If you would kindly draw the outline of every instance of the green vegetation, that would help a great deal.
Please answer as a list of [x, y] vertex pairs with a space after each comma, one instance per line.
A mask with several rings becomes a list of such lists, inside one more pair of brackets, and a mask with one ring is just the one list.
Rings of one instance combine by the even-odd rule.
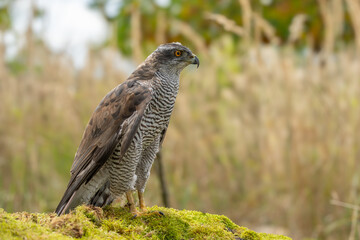
[[[220, 239], [265, 240], [292, 240], [285, 236], [261, 233], [257, 233], [244, 227], [239, 227], [226, 217], [201, 212], [158, 207], [153, 207], [149, 208], [150, 214], [134, 218], [125, 208], [107, 207], [104, 209], [94, 207], [80, 206], [73, 212], [59, 217], [52, 213], [29, 213], [25, 212], [9, 214], [0, 208], [0, 236], [5, 239], [71, 239], [75, 238], [90, 239], [162, 239], [169, 240], [192, 239]], [[157, 214], [160, 210], [164, 215]]]

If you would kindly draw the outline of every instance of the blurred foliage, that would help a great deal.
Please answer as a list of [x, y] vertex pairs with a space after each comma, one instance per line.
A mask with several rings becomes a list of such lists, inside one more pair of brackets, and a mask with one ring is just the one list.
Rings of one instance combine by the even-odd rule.
[[[142, 48], [156, 41], [155, 40], [155, 34], [158, 20], [155, 16], [160, 12], [164, 14], [167, 25], [165, 42], [184, 41], [184, 38], [177, 29], [172, 27], [170, 23], [173, 19], [180, 19], [190, 25], [204, 40], [209, 45], [211, 42], [216, 41], [222, 36], [223, 31], [223, 27], [213, 22], [206, 20], [205, 15], [208, 12], [220, 14], [234, 21], [239, 25], [243, 25], [243, 9], [239, 8], [239, 1], [229, 0], [212, 0], [208, 1], [202, 0], [193, 0], [189, 1], [175, 0], [160, 1], [152, 0], [138, 0], [134, 1], [128, 0], [121, 1], [107, 0], [91, 0], [89, 6], [100, 11], [106, 19], [116, 25], [116, 37], [118, 46], [123, 54], [131, 54], [131, 26], [131, 15], [134, 9], [140, 10], [141, 16], [141, 24]], [[262, 15], [276, 30], [276, 34], [283, 44], [289, 37], [289, 28], [295, 16], [302, 14], [306, 16], [305, 29], [306, 36], [312, 36], [314, 43], [314, 48], [318, 50], [321, 48], [321, 43], [324, 36], [324, 25], [322, 21], [319, 6], [315, 0], [296, 0], [292, 1], [280, 0], [255, 0], [250, 2], [252, 9]], [[354, 38], [354, 32], [351, 26], [349, 15], [345, 12], [343, 26], [342, 39], [348, 41]], [[299, 46], [306, 46], [305, 33], [301, 39]], [[268, 42], [267, 36], [263, 36], [263, 41]], [[236, 42], [242, 39], [234, 35]], [[119, 11], [112, 10], [107, 12], [110, 7]], [[191, 42], [190, 38], [184, 42]]]

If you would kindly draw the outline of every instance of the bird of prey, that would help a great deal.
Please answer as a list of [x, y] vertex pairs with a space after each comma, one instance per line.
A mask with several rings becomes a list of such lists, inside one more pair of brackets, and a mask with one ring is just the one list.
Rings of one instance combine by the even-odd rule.
[[140, 210], [146, 213], [146, 208], [143, 195], [154, 159], [164, 139], [179, 87], [179, 76], [181, 71], [190, 64], [195, 64], [199, 67], [199, 59], [186, 47], [178, 43], [161, 44], [129, 77], [126, 81], [116, 87], [107, 94], [96, 108], [85, 130], [70, 171], [71, 177], [66, 190], [56, 210], [57, 215], [65, 214], [79, 205], [86, 204], [102, 207], [108, 204], [125, 193], [129, 204], [130, 212], [134, 215], [139, 215], [133, 200], [132, 192], [137, 190], [139, 199]]

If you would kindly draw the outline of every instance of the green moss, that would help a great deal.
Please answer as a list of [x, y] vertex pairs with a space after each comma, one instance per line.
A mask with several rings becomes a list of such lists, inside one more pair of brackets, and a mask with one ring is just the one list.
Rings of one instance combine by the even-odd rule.
[[[90, 239], [162, 239], [166, 240], [187, 239], [221, 239], [254, 240], [292, 240], [284, 236], [260, 233], [257, 233], [244, 227], [240, 227], [224, 216], [205, 213], [195, 211], [179, 210], [154, 206], [148, 209], [151, 214], [141, 216], [134, 219], [127, 209], [112, 207], [107, 207], [103, 209], [92, 207], [80, 206], [73, 212], [59, 217], [52, 213], [43, 214], [37, 213], [7, 213], [0, 208], [0, 235], [6, 239], [71, 239], [75, 238]], [[158, 214], [160, 210], [164, 215]]]

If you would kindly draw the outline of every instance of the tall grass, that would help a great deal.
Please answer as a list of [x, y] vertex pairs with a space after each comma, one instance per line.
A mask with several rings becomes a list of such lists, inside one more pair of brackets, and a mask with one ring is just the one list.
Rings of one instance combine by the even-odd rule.
[[[198, 36], [195, 50], [201, 61], [200, 69], [190, 67], [181, 75], [181, 88], [163, 147], [163, 156], [170, 193], [170, 203], [172, 207], [194, 209], [226, 215], [239, 224], [255, 228], [285, 231], [296, 239], [310, 238], [319, 239], [355, 239], [359, 237], [359, 227], [356, 207], [344, 208], [344, 204], [330, 204], [344, 202], [359, 206], [360, 144], [360, 61], [353, 45], [344, 46], [335, 52], [333, 45], [337, 37], [337, 31], [331, 31], [324, 39], [329, 42], [324, 52], [316, 53], [309, 48], [299, 53], [293, 46], [291, 41], [280, 48], [276, 36], [271, 36], [271, 27], [260, 15], [247, 8], [246, 23], [243, 29], [229, 24], [221, 39], [206, 47]], [[118, 53], [110, 47], [91, 52], [85, 67], [78, 72], [64, 55], [51, 53], [45, 46], [28, 36], [22, 57], [10, 64], [0, 63], [0, 206], [9, 211], [53, 211], [66, 186], [73, 157], [89, 117], [103, 96], [112, 88], [126, 79], [127, 75], [117, 68]], [[160, 204], [161, 200], [157, 178], [152, 176], [148, 184], [146, 195], [149, 204]], [[272, 44], [264, 46], [257, 38], [263, 30], [273, 39]], [[174, 21], [181, 29], [183, 35], [195, 34], [187, 24]], [[244, 34], [245, 41], [238, 44], [231, 38], [231, 33]], [[207, 13], [206, 18], [225, 25], [229, 22]], [[133, 38], [140, 38], [139, 33], [134, 30]], [[323, 8], [329, 2], [319, 1]], [[239, 2], [246, 7], [247, 0]], [[137, 53], [136, 59], [145, 53]]]

